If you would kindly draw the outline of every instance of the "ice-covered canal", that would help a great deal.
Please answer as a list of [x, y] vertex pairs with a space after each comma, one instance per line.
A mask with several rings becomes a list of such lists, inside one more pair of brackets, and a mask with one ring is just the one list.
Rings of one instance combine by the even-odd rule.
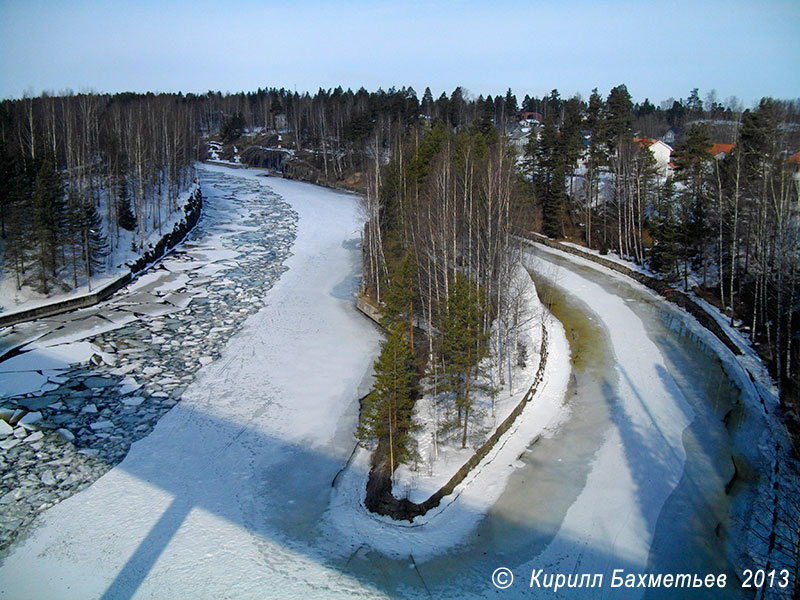
[[[38, 493], [45, 504], [55, 488], [69, 498], [40, 513], [32, 527], [5, 552], [0, 569], [0, 595], [11, 598], [412, 598], [537, 597], [527, 584], [533, 568], [553, 572], [670, 571], [726, 571], [724, 547], [730, 501], [724, 493], [731, 448], [722, 419], [736, 403], [736, 393], [708, 348], [684, 335], [673, 314], [648, 295], [549, 255], [540, 259], [565, 270], [541, 269], [540, 287], [571, 339], [575, 377], [567, 399], [573, 410], [565, 425], [530, 446], [499, 502], [460, 545], [422, 562], [413, 559], [413, 549], [388, 557], [370, 549], [368, 538], [354, 548], [337, 538], [330, 513], [331, 483], [352, 452], [358, 395], [364, 391], [379, 342], [378, 332], [352, 306], [360, 265], [358, 245], [361, 218], [356, 197], [303, 184], [266, 178], [257, 172], [200, 167], [207, 211], [193, 241], [110, 303], [36, 327], [37, 347], [51, 346], [52, 370], [26, 380], [38, 390], [27, 397], [43, 421], [75, 433], [70, 443], [49, 429], [35, 442], [22, 439], [4, 453], [3, 469], [26, 468], [2, 501], [13, 507]], [[627, 353], [611, 335], [621, 304], [630, 305], [635, 325], [626, 330]], [[516, 584], [502, 592], [491, 585], [491, 574], [498, 566], [512, 569]], [[85, 468], [83, 484], [105, 474], [79, 494], [67, 486], [74, 461]], [[609, 589], [561, 590], [565, 597], [620, 597]], [[104, 365], [70, 364], [88, 354], [103, 357]], [[122, 463], [108, 470], [137, 438]]]

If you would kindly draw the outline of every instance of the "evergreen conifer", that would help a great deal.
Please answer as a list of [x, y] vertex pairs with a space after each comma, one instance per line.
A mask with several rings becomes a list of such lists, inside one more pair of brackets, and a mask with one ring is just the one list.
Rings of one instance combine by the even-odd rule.
[[372, 440], [376, 439], [388, 449], [388, 461], [392, 476], [397, 465], [413, 457], [414, 450], [412, 433], [414, 429], [413, 418], [413, 409], [417, 394], [416, 387], [417, 378], [414, 363], [414, 356], [409, 342], [405, 335], [405, 329], [398, 324], [391, 328], [374, 367], [374, 387], [365, 400], [362, 409], [361, 421], [356, 432], [356, 436], [360, 443], [365, 444]]
[[456, 274], [450, 286], [447, 301], [447, 310], [442, 320], [441, 350], [445, 365], [442, 389], [455, 394], [462, 431], [462, 447], [466, 447], [468, 425], [472, 403], [470, 395], [473, 380], [478, 374], [478, 367], [481, 360], [487, 353], [486, 336], [482, 329], [486, 308], [481, 292], [477, 285], [461, 272]]

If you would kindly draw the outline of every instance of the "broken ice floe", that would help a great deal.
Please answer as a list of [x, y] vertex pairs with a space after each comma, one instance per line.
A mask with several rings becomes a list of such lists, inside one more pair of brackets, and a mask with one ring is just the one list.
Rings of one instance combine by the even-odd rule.
[[110, 300], [91, 308], [17, 326], [0, 334], [0, 350], [22, 346], [17, 356], [0, 363], [0, 481], [0, 548], [7, 546], [37, 513], [82, 489], [123, 459], [132, 442], [150, 433], [160, 417], [174, 406], [201, 367], [212, 362], [245, 319], [263, 305], [263, 296], [280, 277], [295, 233], [296, 213], [259, 183], [215, 172], [203, 172], [202, 182], [206, 200], [204, 216], [184, 244]]

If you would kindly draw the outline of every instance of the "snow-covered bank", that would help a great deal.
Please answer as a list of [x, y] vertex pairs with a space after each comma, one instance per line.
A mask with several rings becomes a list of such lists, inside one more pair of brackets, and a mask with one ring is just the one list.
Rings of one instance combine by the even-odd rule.
[[561, 269], [553, 275], [559, 287], [566, 289], [600, 316], [608, 333], [616, 360], [618, 403], [612, 410], [613, 426], [609, 431], [596, 455], [583, 490], [567, 512], [556, 538], [536, 563], [556, 564], [567, 573], [579, 567], [582, 572], [602, 572], [607, 564], [591, 564], [591, 557], [574, 553], [574, 544], [591, 548], [594, 555], [619, 557], [631, 568], [645, 572], [654, 530], [661, 508], [681, 477], [685, 458], [681, 435], [694, 415], [667, 368], [659, 350], [650, 339], [641, 321], [630, 309], [623, 298], [608, 293], [601, 287], [569, 270]]
[[[511, 427], [490, 452], [437, 507], [418, 517], [411, 524], [396, 521], [367, 512], [363, 505], [366, 492], [366, 474], [369, 469], [369, 451], [359, 448], [350, 466], [339, 479], [325, 521], [325, 529], [342, 540], [338, 551], [345, 555], [351, 554], [364, 544], [387, 555], [397, 557], [414, 556], [416, 560], [424, 561], [455, 547], [471, 534], [502, 493], [520, 455], [537, 437], [549, 435], [568, 414], [564, 399], [569, 376], [569, 350], [562, 326], [551, 315], [542, 315], [548, 332], [550, 354], [539, 389]], [[414, 477], [417, 499], [424, 500], [443, 485], [474, 454], [474, 449], [458, 450], [448, 447], [453, 455], [432, 463], [433, 475], [414, 474], [405, 468], [400, 480], [401, 486]], [[502, 421], [523, 397], [528, 388], [524, 388], [515, 394], [506, 393], [498, 407], [498, 422]]]
[[[161, 227], [150, 232], [144, 239], [142, 251], [135, 251], [132, 244], [135, 240], [135, 234], [120, 228], [119, 236], [104, 259], [105, 265], [101, 272], [94, 275], [89, 281], [84, 275], [79, 280], [79, 285], [66, 292], [43, 295], [25, 283], [18, 289], [15, 275], [10, 267], [6, 265], [0, 271], [0, 312], [4, 317], [18, 314], [71, 301], [77, 301], [90, 297], [99, 290], [112, 286], [131, 272], [131, 265], [141, 261], [145, 256], [168, 237], [180, 224], [188, 219], [196, 220], [199, 214], [191, 215], [192, 199], [198, 190], [196, 182], [181, 193], [177, 201], [178, 208], [170, 213], [168, 209], [170, 204], [165, 198], [158, 204], [161, 208], [161, 216], [157, 219]], [[101, 207], [109, 201], [106, 194], [102, 194]], [[47, 314], [59, 314], [52, 311]], [[108, 225], [103, 223], [104, 229]]]
[[[430, 377], [422, 381], [423, 396], [416, 401], [414, 409], [413, 458], [398, 466], [391, 476], [371, 468], [363, 503], [369, 510], [397, 521], [410, 520], [418, 526], [427, 522], [422, 516], [462, 493], [464, 480], [469, 480], [474, 488], [481, 488], [482, 483], [475, 483], [475, 472], [492, 464], [495, 447], [508, 443], [509, 429], [518, 427], [523, 411], [532, 403], [537, 404], [536, 422], [553, 427], [565, 417], [566, 405], [540, 404], [539, 389], [542, 382], [555, 371], [549, 361], [548, 329], [552, 329], [552, 320], [538, 298], [535, 286], [529, 274], [520, 263], [514, 269], [511, 287], [514, 291], [514, 329], [501, 337], [495, 322], [490, 338], [499, 341], [494, 352], [482, 360], [476, 372], [470, 395], [469, 435], [464, 446], [461, 427], [442, 430], [440, 425], [452, 416], [442, 412], [441, 399], [431, 392], [434, 385]], [[380, 321], [372, 313], [370, 306], [359, 298], [358, 306], [371, 320]], [[506, 344], [509, 356], [497, 357], [500, 340]], [[567, 363], [557, 352], [558, 366], [566, 367]], [[492, 505], [492, 496], [483, 494], [487, 507]]]
[[[525, 269], [519, 264], [515, 271], [514, 287], [519, 293], [521, 322], [517, 334], [519, 347], [524, 348], [526, 357], [524, 366], [514, 364], [511, 382], [503, 368], [504, 382], [500, 382], [497, 376], [497, 363], [489, 357], [485, 357], [471, 394], [472, 410], [471, 434], [467, 448], [461, 448], [460, 431], [444, 438], [435, 431], [442, 417], [431, 392], [426, 394], [415, 404], [414, 420], [419, 429], [413, 433], [419, 458], [415, 465], [399, 465], [394, 474], [393, 495], [397, 498], [406, 498], [420, 504], [445, 485], [472, 456], [481, 445], [512, 412], [518, 406], [534, 383], [542, 358], [542, 323], [548, 316], [538, 297], [534, 283]], [[539, 406], [536, 413], [543, 422], [549, 421], [545, 414], [547, 407]], [[562, 356], [556, 356], [561, 363], [565, 362]], [[494, 399], [489, 389], [496, 391]]]
[[296, 215], [290, 207], [257, 183], [227, 177], [224, 172], [208, 172], [201, 167], [203, 192], [206, 198], [202, 219], [179, 248], [110, 299], [92, 307], [16, 325], [0, 334], [0, 348], [21, 346], [17, 355], [0, 364], [0, 548], [4, 548], [24, 529], [33, 516], [87, 486], [122, 459], [133, 442], [147, 435], [161, 416], [176, 404], [201, 365], [211, 363], [247, 316], [262, 307], [264, 295], [281, 274], [295, 234]]
[[[729, 483], [733, 474], [731, 455], [747, 462], [745, 479], [754, 478], [743, 490], [730, 499], [731, 503], [727, 517], [732, 530], [725, 538], [725, 558], [733, 565], [763, 565], [771, 532], [771, 515], [775, 507], [775, 493], [776, 463], [793, 460], [788, 454], [789, 445], [786, 430], [779, 418], [777, 390], [767, 371], [745, 336], [730, 325], [714, 306], [705, 306], [706, 311], [712, 316], [740, 351], [735, 355], [728, 346], [691, 315], [673, 306], [648, 287], [614, 270], [584, 258], [548, 247], [537, 246], [537, 252], [567, 260], [581, 269], [594, 271], [648, 296], [678, 316], [679, 326], [689, 331], [713, 354], [718, 358], [727, 379], [741, 391], [741, 416], [736, 418], [743, 425], [730, 427], [726, 434], [730, 455], [722, 457], [729, 464], [722, 480], [715, 483], [721, 487]], [[779, 478], [781, 489], [786, 486], [793, 490], [797, 483], [786, 479], [791, 476], [791, 469], [783, 469]], [[572, 286], [569, 269], [558, 269], [559, 285]], [[770, 557], [772, 564], [785, 566], [780, 557]], [[670, 546], [667, 540], [668, 551], [680, 554], [680, 548]], [[593, 297], [589, 294], [584, 296], [587, 301]], [[703, 304], [703, 300], [695, 297], [696, 302]], [[789, 507], [787, 514], [793, 513], [794, 509]], [[595, 302], [589, 304], [595, 309]]]
[[[246, 320], [242, 331], [230, 340], [219, 358], [202, 369], [177, 406], [161, 419], [151, 435], [133, 445], [124, 461], [89, 488], [44, 513], [28, 538], [12, 546], [0, 569], [0, 589], [4, 596], [23, 598], [164, 597], [262, 597], [279, 588], [283, 598], [317, 589], [317, 597], [343, 597], [360, 588], [365, 596], [375, 596], [370, 586], [331, 580], [334, 572], [312, 558], [303, 541], [315, 538], [314, 514], [326, 507], [325, 491], [351, 450], [359, 394], [378, 348], [379, 334], [353, 307], [360, 263], [357, 245], [360, 224], [356, 198], [303, 184], [266, 179], [256, 172], [238, 170], [236, 175], [268, 184], [300, 214], [297, 235], [284, 275], [264, 298], [266, 307]], [[293, 544], [284, 539], [292, 531]]]

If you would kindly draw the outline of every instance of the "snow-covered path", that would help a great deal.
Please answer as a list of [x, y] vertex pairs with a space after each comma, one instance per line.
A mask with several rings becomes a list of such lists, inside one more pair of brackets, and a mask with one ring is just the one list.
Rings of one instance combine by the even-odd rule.
[[[357, 198], [303, 184], [268, 179], [255, 172], [240, 172], [242, 177], [258, 177], [286, 199], [299, 214], [297, 238], [284, 274], [265, 299], [267, 306], [247, 320], [241, 332], [231, 339], [220, 358], [203, 369], [175, 408], [161, 419], [151, 435], [132, 446], [124, 461], [89, 488], [44, 513], [27, 538], [15, 544], [0, 568], [0, 596], [12, 598], [111, 598], [146, 597], [265, 598], [280, 589], [282, 598], [308, 596], [309, 590], [321, 589], [317, 597], [334, 597], [329, 581], [336, 575], [335, 591], [347, 595], [361, 584], [349, 584], [307, 554], [305, 541], [313, 540], [320, 495], [329, 493], [330, 483], [352, 449], [352, 434], [363, 377], [369, 372], [380, 339], [374, 327], [354, 310], [352, 296], [360, 265], [358, 250], [359, 222]], [[292, 541], [279, 539], [279, 532], [288, 533]]]

